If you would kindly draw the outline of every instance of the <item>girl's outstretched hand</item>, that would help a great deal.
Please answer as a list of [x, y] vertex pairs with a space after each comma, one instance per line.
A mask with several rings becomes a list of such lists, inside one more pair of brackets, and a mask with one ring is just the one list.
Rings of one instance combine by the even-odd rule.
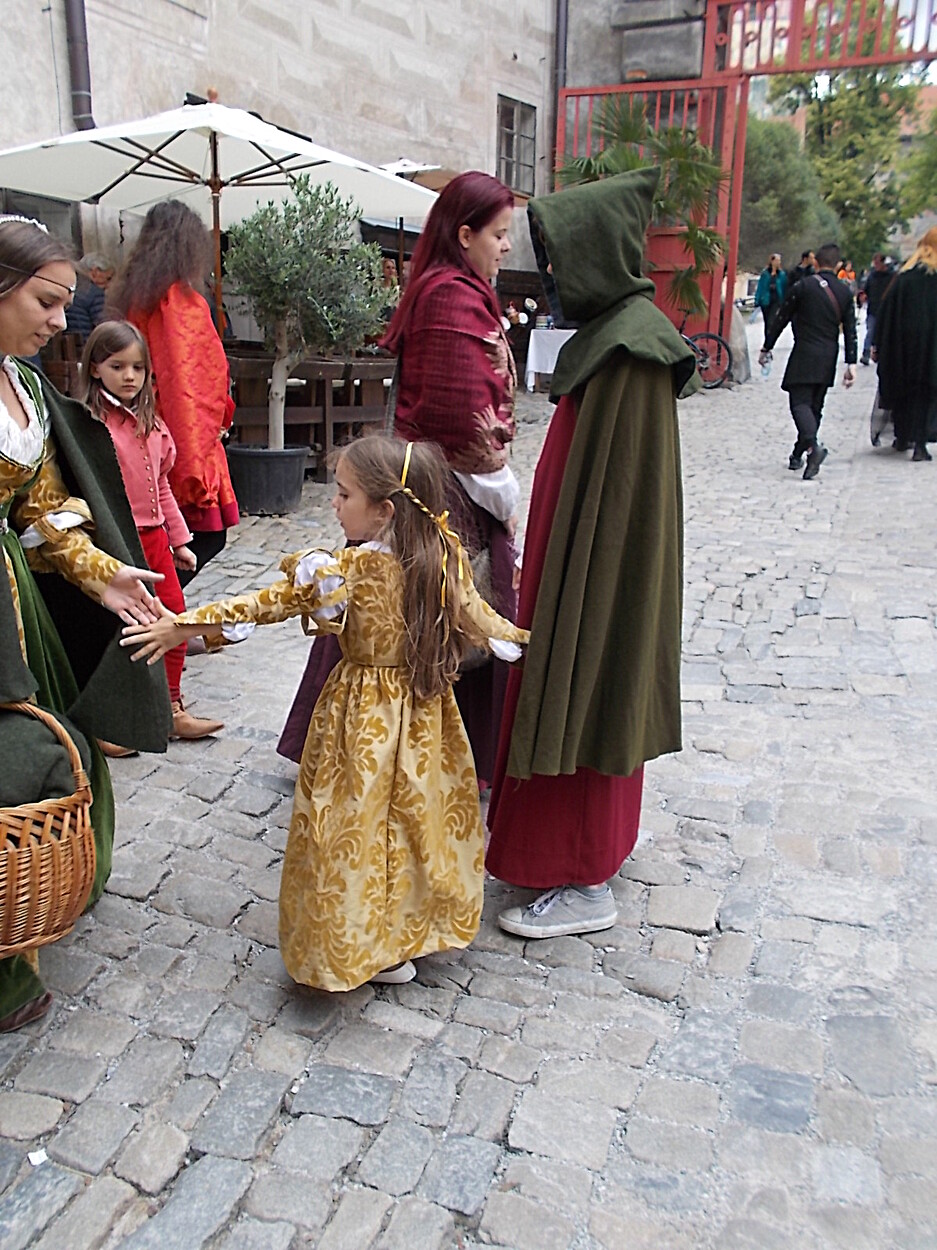
[[129, 626], [137, 622], [146, 623], [155, 621], [157, 617], [155, 606], [157, 601], [144, 583], [162, 581], [164, 576], [147, 569], [141, 569], [130, 566], [122, 566], [114, 575], [101, 596], [101, 604], [117, 615]]
[[148, 665], [155, 664], [167, 653], [187, 637], [184, 627], [175, 625], [175, 615], [157, 599], [154, 600], [156, 619], [150, 624], [127, 624], [122, 631], [121, 646], [137, 648], [130, 657], [133, 662], [146, 657]]
[[183, 545], [172, 549], [172, 557], [174, 566], [178, 569], [186, 571], [194, 571], [197, 567], [197, 558], [194, 552], [187, 546]]

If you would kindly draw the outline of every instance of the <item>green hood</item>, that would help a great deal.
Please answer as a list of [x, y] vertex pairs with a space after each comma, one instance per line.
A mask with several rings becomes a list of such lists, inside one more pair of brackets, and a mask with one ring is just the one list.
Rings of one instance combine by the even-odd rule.
[[644, 240], [660, 171], [650, 166], [532, 200], [527, 207], [532, 240], [546, 293], [558, 323], [576, 323], [577, 334], [562, 348], [553, 374], [552, 401], [584, 384], [621, 348], [641, 359], [672, 367], [675, 393], [687, 396], [700, 388], [693, 353], [664, 314], [653, 305], [654, 283], [641, 275]]

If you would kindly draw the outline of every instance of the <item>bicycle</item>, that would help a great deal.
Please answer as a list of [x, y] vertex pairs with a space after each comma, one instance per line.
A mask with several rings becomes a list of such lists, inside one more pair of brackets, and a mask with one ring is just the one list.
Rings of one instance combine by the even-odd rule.
[[683, 332], [689, 315], [689, 310], [683, 309], [684, 317], [678, 331], [683, 339], [691, 348], [696, 358], [696, 366], [704, 388], [713, 389], [722, 385], [730, 376], [733, 363], [731, 349], [725, 339], [713, 332], [703, 332], [689, 336]]

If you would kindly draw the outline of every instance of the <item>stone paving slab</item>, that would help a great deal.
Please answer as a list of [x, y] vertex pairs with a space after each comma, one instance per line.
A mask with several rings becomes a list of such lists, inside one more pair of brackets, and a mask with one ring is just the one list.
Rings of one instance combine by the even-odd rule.
[[[779, 383], [786, 335], [769, 381], [698, 396], [681, 405], [686, 504], [684, 750], [647, 766], [639, 846], [612, 884], [620, 917], [611, 931], [536, 944], [500, 933], [496, 912], [532, 895], [489, 880], [481, 931], [470, 949], [421, 959], [415, 982], [330, 996], [291, 986], [276, 948], [276, 893], [296, 768], [273, 750], [310, 644], [290, 624], [260, 631], [242, 649], [188, 660], [185, 681], [191, 707], [227, 721], [219, 738], [113, 763], [119, 817], [114, 875], [104, 897], [66, 940], [39, 954], [56, 1005], [46, 1019], [0, 1041], [0, 1245], [11, 1250], [299, 1250], [554, 1250], [932, 1249], [937, 1242], [937, 923], [933, 906], [937, 845], [931, 774], [937, 739], [937, 493], [933, 468], [867, 445], [873, 371], [862, 369], [854, 392], [831, 391], [822, 430], [831, 454], [812, 484], [785, 468], [793, 431]], [[273, 579], [283, 552], [339, 540], [326, 487], [307, 483], [301, 510], [288, 518], [247, 518], [189, 592], [192, 604]], [[526, 491], [551, 411], [544, 396], [522, 396], [513, 464]]]

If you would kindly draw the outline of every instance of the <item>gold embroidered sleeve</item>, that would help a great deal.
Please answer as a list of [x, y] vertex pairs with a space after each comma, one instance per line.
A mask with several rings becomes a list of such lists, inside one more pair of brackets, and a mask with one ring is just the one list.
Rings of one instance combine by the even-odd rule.
[[[20, 532], [32, 526], [44, 540], [41, 546], [26, 548], [27, 561], [35, 572], [58, 572], [92, 598], [99, 600], [114, 575], [122, 566], [120, 561], [97, 548], [83, 526], [94, 524], [86, 501], [68, 495], [56, 463], [53, 449], [49, 445], [37, 478], [24, 494], [19, 496], [13, 510], [13, 519]], [[50, 514], [63, 511], [75, 512], [85, 520], [82, 525], [59, 530], [50, 519]]]
[[259, 591], [208, 604], [182, 613], [175, 619], [181, 624], [205, 624], [228, 625], [241, 623], [270, 624], [298, 616], [303, 617], [303, 627], [307, 633], [340, 633], [344, 627], [344, 613], [332, 620], [313, 619], [313, 614], [344, 600], [347, 594], [344, 578], [337, 564], [322, 564], [313, 579], [305, 584], [295, 584], [293, 580], [299, 561], [304, 553], [284, 559], [281, 566], [288, 576]]
[[523, 645], [529, 642], [530, 635], [528, 630], [519, 627], [497, 613], [478, 593], [470, 577], [465, 575], [461, 584], [463, 610], [484, 637], [501, 639]]

